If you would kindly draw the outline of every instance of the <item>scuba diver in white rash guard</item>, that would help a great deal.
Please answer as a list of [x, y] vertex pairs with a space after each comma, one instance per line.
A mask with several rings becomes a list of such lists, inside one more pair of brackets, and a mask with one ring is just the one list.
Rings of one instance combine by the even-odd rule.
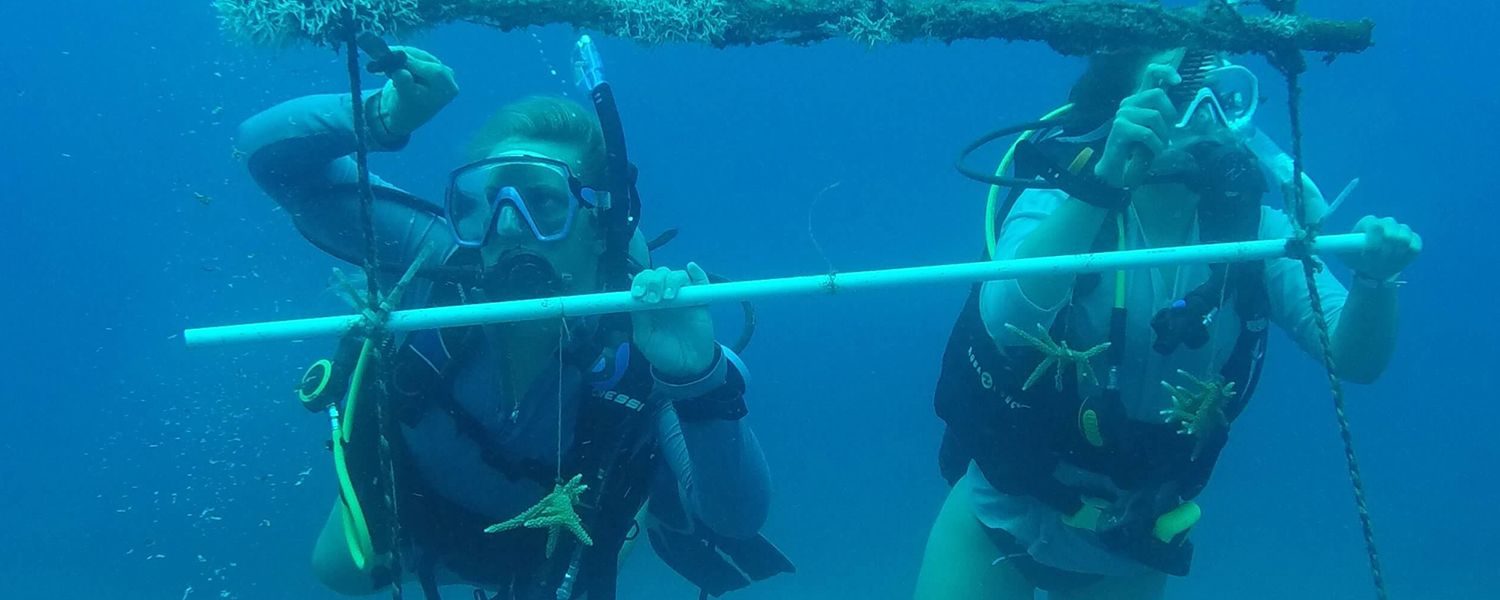
[[[935, 395], [936, 410], [948, 425], [939, 457], [944, 477], [954, 486], [931, 531], [915, 595], [918, 600], [1030, 600], [1038, 589], [1059, 600], [1145, 600], [1161, 598], [1168, 575], [1186, 575], [1193, 550], [1187, 534], [1202, 512], [1193, 499], [1201, 492], [1238, 416], [1254, 391], [1270, 325], [1279, 326], [1312, 355], [1322, 353], [1301, 261], [1285, 258], [1253, 262], [1144, 269], [1082, 276], [1043, 276], [975, 285], [949, 339]], [[1255, 75], [1211, 52], [1180, 49], [1161, 53], [1097, 55], [1071, 92], [1070, 105], [1041, 121], [992, 132], [966, 149], [963, 157], [991, 140], [1028, 131], [1012, 148], [1015, 176], [990, 175], [959, 164], [969, 178], [1012, 189], [1002, 202], [992, 195], [989, 259], [1004, 260], [1103, 251], [1294, 237], [1288, 215], [1263, 205], [1265, 141], [1250, 124], [1260, 97]], [[1349, 290], [1324, 269], [1315, 276], [1331, 331], [1331, 350], [1342, 378], [1368, 384], [1380, 375], [1395, 348], [1397, 277], [1421, 251], [1420, 237], [1394, 220], [1365, 217], [1354, 228], [1369, 235], [1365, 251], [1345, 259], [1355, 275]]]

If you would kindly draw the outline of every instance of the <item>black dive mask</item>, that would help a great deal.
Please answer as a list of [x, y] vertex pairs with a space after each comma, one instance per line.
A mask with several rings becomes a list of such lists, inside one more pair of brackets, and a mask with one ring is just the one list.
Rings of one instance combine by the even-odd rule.
[[566, 277], [558, 272], [549, 260], [537, 253], [525, 249], [518, 248], [505, 251], [495, 265], [484, 270], [480, 285], [488, 301], [506, 301], [542, 298], [560, 295], [564, 292]]

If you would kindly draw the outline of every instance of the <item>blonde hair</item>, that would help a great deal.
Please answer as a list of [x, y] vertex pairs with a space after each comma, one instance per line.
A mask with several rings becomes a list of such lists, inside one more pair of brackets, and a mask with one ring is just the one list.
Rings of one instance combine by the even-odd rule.
[[470, 160], [478, 160], [488, 157], [497, 145], [518, 139], [567, 145], [580, 149], [581, 169], [577, 176], [589, 185], [601, 185], [605, 178], [606, 155], [602, 130], [593, 111], [570, 99], [554, 96], [531, 96], [505, 105], [494, 114], [479, 131], [470, 146]]

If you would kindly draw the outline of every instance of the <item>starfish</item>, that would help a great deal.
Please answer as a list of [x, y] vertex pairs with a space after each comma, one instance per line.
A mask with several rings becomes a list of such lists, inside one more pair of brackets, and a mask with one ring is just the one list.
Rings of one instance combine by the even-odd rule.
[[1196, 460], [1210, 438], [1228, 427], [1228, 419], [1224, 411], [1225, 405], [1237, 395], [1234, 382], [1226, 383], [1217, 376], [1204, 382], [1185, 371], [1179, 369], [1177, 373], [1189, 381], [1189, 387], [1175, 386], [1163, 381], [1162, 385], [1169, 393], [1173, 404], [1172, 408], [1160, 411], [1167, 423], [1177, 422], [1179, 426], [1178, 433], [1197, 437], [1191, 459]]
[[1047, 329], [1040, 324], [1037, 324], [1038, 335], [1032, 335], [1011, 324], [1005, 323], [1007, 330], [1041, 351], [1045, 357], [1030, 375], [1022, 387], [1023, 391], [1029, 390], [1051, 367], [1056, 366], [1055, 388], [1062, 391], [1064, 371], [1068, 363], [1076, 363], [1078, 383], [1080, 388], [1086, 380], [1097, 383], [1097, 378], [1089, 361], [1110, 347], [1109, 341], [1082, 351], [1070, 349], [1066, 341], [1060, 342], [1054, 341]]
[[577, 538], [585, 545], [593, 546], [593, 540], [586, 531], [574, 507], [579, 501], [579, 497], [588, 487], [581, 483], [581, 475], [576, 475], [566, 483], [558, 483], [552, 492], [540, 499], [537, 504], [511, 519], [485, 528], [485, 533], [497, 533], [521, 528], [536, 529], [548, 528], [548, 538], [545, 555], [550, 559], [564, 530]]

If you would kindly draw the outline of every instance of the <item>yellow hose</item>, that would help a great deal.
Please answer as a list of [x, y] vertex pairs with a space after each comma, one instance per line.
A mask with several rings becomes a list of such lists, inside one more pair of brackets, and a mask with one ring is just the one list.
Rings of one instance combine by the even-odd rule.
[[372, 537], [364, 514], [345, 463], [344, 444], [335, 437], [333, 447], [336, 477], [339, 488], [341, 508], [340, 512], [344, 527], [345, 539], [351, 558], [358, 569], [364, 570], [374, 552]]
[[346, 464], [345, 447], [352, 438], [354, 420], [365, 373], [374, 347], [374, 339], [366, 338], [353, 371], [344, 405], [344, 410], [332, 435], [332, 444], [336, 477], [340, 495], [345, 538], [351, 557], [357, 568], [364, 570], [374, 552], [373, 542], [366, 518]]
[[351, 375], [349, 387], [345, 401], [341, 428], [342, 432], [341, 439], [346, 443], [352, 440], [354, 419], [365, 373], [374, 348], [374, 341], [370, 338], [366, 338], [361, 348], [354, 371]]

